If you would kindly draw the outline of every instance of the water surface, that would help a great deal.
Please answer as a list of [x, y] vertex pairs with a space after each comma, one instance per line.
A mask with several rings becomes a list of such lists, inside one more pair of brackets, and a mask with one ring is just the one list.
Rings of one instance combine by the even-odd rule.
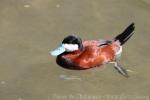
[[[150, 4], [149, 0], [1, 0], [0, 7], [0, 78], [0, 100], [149, 100], [150, 92], [150, 60], [149, 62], [150, 55], [149, 53], [150, 49], [149, 39], [150, 41]], [[125, 78], [116, 72], [112, 64], [105, 65], [101, 67], [83, 71], [76, 71], [64, 69], [58, 66], [55, 62], [55, 58], [48, 55], [48, 52], [59, 45], [63, 38], [69, 34], [78, 34], [83, 40], [92, 39], [111, 39], [124, 30], [131, 22], [135, 22], [136, 29], [134, 35], [124, 46], [121, 61], [122, 65], [129, 71], [130, 78]]]

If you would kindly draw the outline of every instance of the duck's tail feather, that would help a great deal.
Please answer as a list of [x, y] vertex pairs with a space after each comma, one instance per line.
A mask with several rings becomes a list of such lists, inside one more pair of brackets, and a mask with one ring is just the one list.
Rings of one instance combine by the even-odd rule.
[[117, 40], [121, 43], [119, 44], [122, 45], [134, 34], [133, 32], [135, 28], [134, 23], [131, 23], [121, 34], [117, 35], [114, 39], [116, 42]]

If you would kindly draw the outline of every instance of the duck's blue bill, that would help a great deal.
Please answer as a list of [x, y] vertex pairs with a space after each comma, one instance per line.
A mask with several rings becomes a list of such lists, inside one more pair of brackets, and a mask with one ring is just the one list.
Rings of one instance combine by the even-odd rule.
[[60, 46], [56, 49], [50, 52], [51, 55], [53, 56], [57, 56], [65, 52], [65, 49], [62, 45]]

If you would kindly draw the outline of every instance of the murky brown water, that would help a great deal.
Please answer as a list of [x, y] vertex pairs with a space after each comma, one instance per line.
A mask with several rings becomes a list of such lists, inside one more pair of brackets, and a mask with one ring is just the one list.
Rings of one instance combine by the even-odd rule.
[[[149, 39], [150, 41], [150, 2], [146, 0], [79, 0], [1, 0], [0, 3], [0, 100], [149, 100], [150, 98], [150, 53], [149, 55], [150, 47]], [[129, 70], [130, 78], [125, 78], [118, 74], [111, 64], [102, 66], [101, 68], [97, 68], [84, 71], [74, 71], [61, 68], [55, 62], [55, 58], [48, 55], [48, 51], [56, 47], [59, 43], [66, 35], [75, 33], [83, 38], [83, 40], [88, 39], [97, 39], [101, 38], [110, 39], [123, 31], [126, 26], [132, 22], [135, 22], [136, 30], [134, 35], [123, 48], [124, 50], [121, 61], [124, 66]]]

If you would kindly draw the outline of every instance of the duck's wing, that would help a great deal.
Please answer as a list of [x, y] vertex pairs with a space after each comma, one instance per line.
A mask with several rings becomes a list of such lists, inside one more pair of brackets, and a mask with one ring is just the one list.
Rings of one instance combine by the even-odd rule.
[[106, 45], [110, 45], [112, 42], [113, 41], [107, 40], [99, 40], [99, 47], [102, 46]]

